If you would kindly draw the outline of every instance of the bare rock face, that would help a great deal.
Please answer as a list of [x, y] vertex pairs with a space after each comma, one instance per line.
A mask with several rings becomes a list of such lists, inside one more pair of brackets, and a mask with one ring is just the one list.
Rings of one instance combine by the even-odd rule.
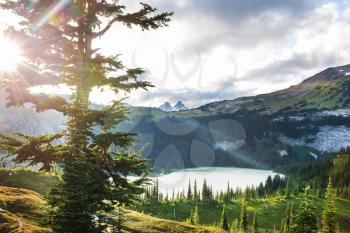
[[188, 110], [188, 106], [187, 108], [184, 103], [182, 101], [178, 101], [173, 107], [169, 102], [166, 102], [159, 107], [159, 109], [160, 109], [167, 112], [176, 111], [181, 111]]
[[188, 110], [188, 109], [182, 101], [178, 101], [173, 108], [173, 111], [181, 111]]
[[169, 102], [166, 102], [160, 106], [159, 105], [159, 109], [160, 109], [167, 112], [172, 111], [173, 108], [172, 107]]

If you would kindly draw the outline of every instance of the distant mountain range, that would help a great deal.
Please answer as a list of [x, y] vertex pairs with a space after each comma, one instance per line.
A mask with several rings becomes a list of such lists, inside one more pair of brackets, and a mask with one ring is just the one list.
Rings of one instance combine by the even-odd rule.
[[283, 90], [261, 95], [240, 98], [209, 103], [198, 108], [177, 112], [165, 112], [147, 108], [135, 109], [131, 122], [135, 122], [127, 130], [133, 130], [140, 133], [140, 141], [151, 145], [145, 154], [151, 157], [154, 167], [158, 170], [188, 167], [207, 166], [235, 166], [273, 168], [321, 159], [329, 153], [333, 153], [350, 145], [350, 65], [329, 68], [305, 80], [301, 83]]
[[178, 101], [174, 106], [170, 106], [172, 105], [168, 102], [166, 102], [160, 106], [159, 105], [159, 109], [160, 109], [167, 112], [176, 111], [183, 111], [188, 110], [188, 106], [187, 108], [184, 103], [182, 101]]
[[[138, 107], [130, 107], [131, 113], [128, 121], [122, 123], [116, 130], [131, 131], [139, 133], [138, 139], [140, 143], [135, 148], [139, 148], [145, 144], [149, 145], [142, 154], [148, 157], [156, 170], [165, 170], [204, 166], [234, 166], [268, 168], [276, 168], [282, 166], [307, 162], [320, 159], [328, 153], [335, 152], [350, 145], [350, 65], [329, 68], [307, 79], [298, 85], [272, 93], [210, 103], [195, 109], [189, 109], [180, 101], [173, 106], [169, 103], [165, 103], [158, 108]], [[9, 132], [20, 132], [30, 134], [51, 133], [65, 128], [66, 118], [54, 111], [50, 111], [43, 113], [37, 113], [29, 106], [22, 108], [5, 108], [5, 93], [0, 91], [0, 112], [1, 120], [0, 129]]]
[[289, 88], [275, 92], [249, 97], [243, 97], [235, 99], [210, 103], [200, 107], [197, 110], [205, 112], [209, 112], [232, 113], [244, 109], [252, 111], [256, 111], [263, 114], [270, 114], [274, 113], [302, 111], [320, 109], [331, 109], [350, 108], [350, 78], [350, 65], [343, 66], [329, 68], [305, 80], [298, 85], [289, 87]]

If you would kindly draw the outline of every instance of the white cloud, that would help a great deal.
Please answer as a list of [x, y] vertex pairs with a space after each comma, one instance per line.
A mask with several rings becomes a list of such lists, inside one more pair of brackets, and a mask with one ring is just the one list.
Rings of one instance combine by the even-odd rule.
[[[150, 92], [138, 91], [132, 93], [127, 101], [133, 105], [158, 106], [163, 102], [181, 100], [187, 105], [194, 107], [215, 100], [232, 99], [242, 95], [251, 95], [269, 92], [293, 85], [327, 67], [346, 64], [350, 59], [350, 6], [346, 4], [340, 6], [337, 1], [322, 1], [310, 0], [300, 1], [290, 0], [280, 1], [268, 0], [264, 1], [254, 0], [208, 0], [204, 1], [194, 0], [148, 0], [153, 6], [159, 6], [160, 11], [176, 11], [169, 27], [153, 31], [142, 31], [138, 28], [130, 29], [122, 25], [117, 25], [100, 41], [94, 44], [108, 54], [122, 54], [121, 58], [128, 67], [144, 67], [147, 71], [145, 77], [156, 85]], [[94, 92], [91, 99], [100, 103], [110, 102], [112, 98], [124, 97], [124, 95], [115, 96], [110, 92], [104, 93]], [[127, 5], [131, 4], [132, 9], [138, 9], [137, 1], [127, 1]]]

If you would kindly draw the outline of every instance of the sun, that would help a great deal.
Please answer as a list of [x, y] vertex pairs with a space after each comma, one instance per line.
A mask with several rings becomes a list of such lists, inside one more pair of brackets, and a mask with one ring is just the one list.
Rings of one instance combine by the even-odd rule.
[[14, 42], [9, 39], [4, 37], [0, 35], [0, 71], [13, 71], [21, 61], [21, 51], [18, 45]]

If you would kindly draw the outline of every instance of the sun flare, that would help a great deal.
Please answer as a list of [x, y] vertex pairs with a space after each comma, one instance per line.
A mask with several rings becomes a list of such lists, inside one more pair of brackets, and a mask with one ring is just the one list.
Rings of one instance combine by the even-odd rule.
[[14, 70], [21, 59], [21, 51], [18, 45], [12, 41], [7, 38], [3, 37], [0, 34], [0, 71], [10, 71]]

